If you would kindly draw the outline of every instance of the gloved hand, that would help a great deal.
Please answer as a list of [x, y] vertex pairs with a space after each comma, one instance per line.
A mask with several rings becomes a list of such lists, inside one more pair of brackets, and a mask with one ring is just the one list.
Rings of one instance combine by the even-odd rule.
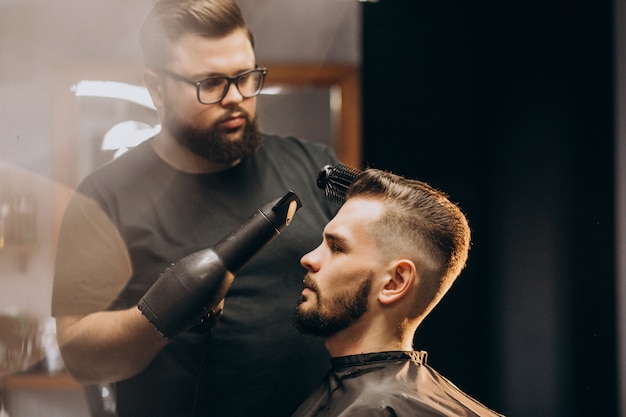
[[267, 204], [258, 210], [237, 228], [217, 243], [214, 247], [197, 251], [185, 257], [168, 268], [139, 301], [138, 308], [164, 337], [171, 339], [192, 326], [204, 317], [223, 300], [233, 281], [236, 273], [259, 251], [276, 237], [291, 221], [297, 210], [302, 207], [300, 200], [293, 191], [289, 191], [282, 197]]

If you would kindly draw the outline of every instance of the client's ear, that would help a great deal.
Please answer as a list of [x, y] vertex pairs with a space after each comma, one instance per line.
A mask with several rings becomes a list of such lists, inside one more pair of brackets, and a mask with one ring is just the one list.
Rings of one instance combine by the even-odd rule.
[[394, 261], [390, 267], [388, 276], [386, 277], [387, 281], [385, 283], [378, 296], [378, 300], [383, 304], [391, 304], [400, 300], [411, 292], [417, 278], [417, 271], [415, 265], [412, 261], [405, 259]]

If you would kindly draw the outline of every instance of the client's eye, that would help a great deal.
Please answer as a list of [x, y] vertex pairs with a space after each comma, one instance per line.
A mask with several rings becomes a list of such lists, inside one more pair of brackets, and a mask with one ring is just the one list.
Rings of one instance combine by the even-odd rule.
[[330, 245], [331, 251], [336, 252], [343, 252], [343, 251], [342, 247], [334, 243]]

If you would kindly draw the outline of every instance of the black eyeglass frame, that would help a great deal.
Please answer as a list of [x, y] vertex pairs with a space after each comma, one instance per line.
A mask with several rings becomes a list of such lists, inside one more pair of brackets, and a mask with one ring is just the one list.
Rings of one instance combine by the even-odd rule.
[[[245, 71], [233, 77], [223, 76], [212, 76], [196, 81], [187, 78], [169, 70], [161, 68], [155, 69], [155, 72], [161, 73], [173, 79], [187, 83], [196, 87], [196, 94], [198, 102], [202, 104], [207, 105], [218, 103], [223, 100], [230, 88], [231, 84], [235, 85], [239, 93], [244, 98], [251, 98], [259, 95], [261, 91], [268, 71], [267, 68], [257, 67], [257, 68]], [[209, 102], [202, 101], [200, 97], [200, 85], [207, 80], [212, 80], [214, 79], [225, 79], [227, 83], [219, 99]], [[254, 95], [245, 95], [240, 91], [238, 81], [239, 83], [240, 78], [252, 73], [260, 73], [261, 77], [258, 90]]]

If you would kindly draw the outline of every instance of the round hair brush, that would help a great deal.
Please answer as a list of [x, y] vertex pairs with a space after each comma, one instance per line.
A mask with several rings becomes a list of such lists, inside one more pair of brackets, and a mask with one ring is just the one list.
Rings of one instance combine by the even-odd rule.
[[341, 204], [345, 203], [347, 190], [354, 181], [361, 171], [346, 165], [339, 163], [333, 167], [329, 165], [324, 166], [319, 173], [317, 179], [317, 186], [325, 192], [325, 196], [329, 201]]

